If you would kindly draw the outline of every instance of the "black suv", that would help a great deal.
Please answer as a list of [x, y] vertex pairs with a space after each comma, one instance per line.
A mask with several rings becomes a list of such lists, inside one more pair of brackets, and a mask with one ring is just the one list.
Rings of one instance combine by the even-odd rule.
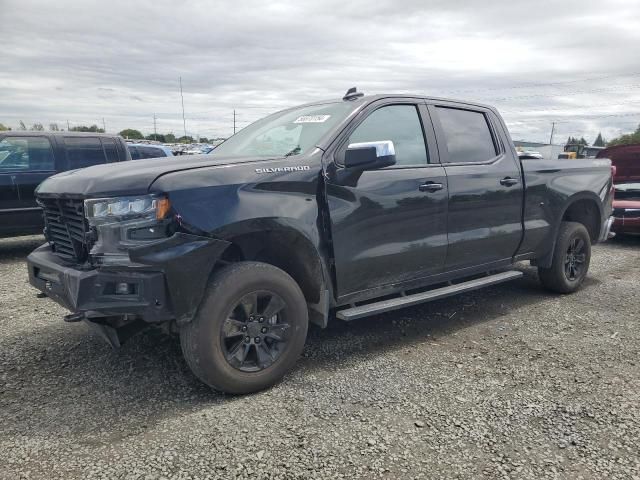
[[42, 232], [44, 226], [41, 210], [36, 203], [34, 190], [45, 179], [57, 173], [100, 164], [131, 160], [130, 154], [123, 139], [118, 136], [90, 133], [73, 133], [19, 132], [9, 131], [0, 133], [0, 238]]

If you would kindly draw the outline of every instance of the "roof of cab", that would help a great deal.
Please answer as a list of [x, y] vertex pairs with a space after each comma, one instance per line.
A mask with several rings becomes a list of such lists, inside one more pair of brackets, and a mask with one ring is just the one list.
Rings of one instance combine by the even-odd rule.
[[416, 94], [376, 94], [372, 95], [366, 95], [359, 97], [345, 100], [341, 98], [339, 99], [329, 99], [292, 106], [279, 111], [285, 111], [297, 108], [326, 104], [347, 102], [352, 104], [356, 107], [362, 106], [376, 101], [396, 98], [401, 99], [410, 99], [423, 100], [429, 102], [440, 102], [453, 104], [457, 104], [463, 107], [477, 107], [487, 109], [497, 113], [497, 109], [493, 106], [476, 102], [447, 98], [428, 96]]

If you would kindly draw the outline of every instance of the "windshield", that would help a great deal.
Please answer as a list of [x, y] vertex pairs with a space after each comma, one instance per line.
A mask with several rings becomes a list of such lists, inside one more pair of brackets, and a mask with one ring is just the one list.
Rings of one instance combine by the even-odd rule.
[[211, 155], [238, 156], [290, 156], [304, 153], [315, 146], [322, 137], [349, 114], [354, 109], [353, 104], [346, 102], [324, 104], [302, 107], [276, 113], [255, 122], [231, 137], [212, 151]]

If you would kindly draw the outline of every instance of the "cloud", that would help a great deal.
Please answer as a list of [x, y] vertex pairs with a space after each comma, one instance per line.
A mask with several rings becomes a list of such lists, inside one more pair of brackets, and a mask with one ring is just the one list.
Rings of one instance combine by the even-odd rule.
[[17, 125], [18, 121], [47, 123], [100, 124], [103, 117], [110, 132], [130, 127], [152, 132], [155, 113], [159, 131], [183, 133], [179, 80], [182, 76], [188, 134], [222, 137], [231, 133], [235, 108], [239, 127], [279, 108], [323, 98], [338, 98], [353, 84], [367, 93], [409, 92], [474, 100], [496, 105], [503, 113], [516, 139], [547, 140], [554, 120], [558, 138], [581, 134], [592, 140], [600, 130], [607, 138], [640, 124], [640, 69], [633, 49], [640, 41], [640, 4], [634, 0], [599, 1], [529, 2], [498, 0], [480, 3], [464, 1], [291, 1], [195, 2], [143, 1], [30, 2], [3, 0], [0, 12], [3, 67], [0, 71], [0, 122]]

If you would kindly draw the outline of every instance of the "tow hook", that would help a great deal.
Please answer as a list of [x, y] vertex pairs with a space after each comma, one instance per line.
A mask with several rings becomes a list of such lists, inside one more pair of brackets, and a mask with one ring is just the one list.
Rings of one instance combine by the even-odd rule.
[[68, 323], [74, 323], [82, 321], [85, 317], [85, 313], [83, 312], [78, 312], [70, 314], [64, 316], [64, 321]]

